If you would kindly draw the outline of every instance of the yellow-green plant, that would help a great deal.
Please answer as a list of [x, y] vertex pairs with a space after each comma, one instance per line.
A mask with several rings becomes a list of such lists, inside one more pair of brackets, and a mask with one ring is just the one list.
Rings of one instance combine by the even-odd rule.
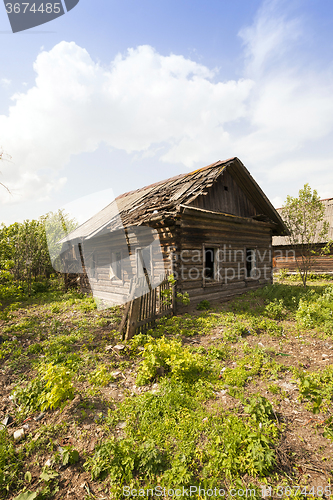
[[41, 410], [52, 409], [58, 408], [61, 404], [63, 402], [74, 397], [74, 388], [72, 382], [72, 373], [64, 366], [52, 364], [54, 363], [50, 363], [40, 368], [41, 378], [45, 383], [45, 387], [38, 400]]
[[152, 339], [146, 344], [142, 355], [144, 359], [140, 365], [137, 380], [137, 385], [144, 385], [153, 379], [158, 375], [162, 375], [165, 373], [170, 372], [174, 378], [180, 379], [192, 377], [205, 370], [206, 366], [205, 360], [198, 354], [193, 353], [187, 348], [182, 346], [179, 340], [162, 338], [158, 339]]
[[106, 365], [100, 364], [94, 371], [90, 376], [89, 378], [89, 382], [95, 387], [100, 386], [104, 387], [110, 383], [111, 381], [115, 380], [113, 376], [110, 374], [109, 369]]

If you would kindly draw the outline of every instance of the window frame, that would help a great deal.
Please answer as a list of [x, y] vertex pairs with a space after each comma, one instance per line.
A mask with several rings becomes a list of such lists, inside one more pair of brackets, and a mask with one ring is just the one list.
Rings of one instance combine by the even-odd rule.
[[[111, 253], [111, 260], [109, 278], [111, 282], [115, 282], [122, 283], [124, 282], [124, 271], [122, 263], [123, 257], [123, 253], [121, 249], [117, 249], [119, 250], [111, 250], [110, 255]], [[119, 278], [115, 272], [113, 265], [118, 262], [120, 261], [120, 267], [121, 265], [120, 272], [121, 276]], [[114, 256], [119, 253], [120, 255], [120, 259], [115, 259]], [[112, 270], [113, 275], [112, 277], [110, 276], [111, 272]]]
[[[202, 272], [203, 286], [210, 286], [215, 285], [221, 283], [220, 275], [219, 271], [220, 271], [219, 261], [216, 258], [217, 251], [221, 250], [221, 245], [216, 244], [204, 243], [203, 242], [202, 250], [203, 254], [202, 261]], [[206, 265], [206, 250], [209, 249], [213, 249], [214, 251], [214, 277], [212, 278], [207, 278], [205, 273]]]
[[[139, 274], [139, 267], [138, 262], [139, 256], [139, 252], [141, 252], [142, 260], [144, 261], [143, 257], [142, 250], [147, 249], [147, 247], [137, 247], [135, 250], [135, 262], [136, 276], [137, 278], [141, 278], [145, 277], [145, 273], [141, 262], [141, 270]], [[153, 280], [154, 273], [153, 262], [152, 247], [153, 246], [149, 245], [149, 256], [150, 262], [149, 260], [150, 269], [147, 269], [147, 273], [150, 281], [151, 283]]]

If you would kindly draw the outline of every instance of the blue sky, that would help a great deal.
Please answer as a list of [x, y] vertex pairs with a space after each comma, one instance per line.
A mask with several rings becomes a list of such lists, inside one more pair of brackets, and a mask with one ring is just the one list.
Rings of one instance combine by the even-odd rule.
[[67, 14], [49, 23], [25, 32], [12, 34], [4, 7], [0, 9], [1, 72], [0, 77], [0, 146], [13, 159], [1, 162], [1, 181], [11, 189], [11, 196], [2, 189], [0, 200], [0, 220], [7, 224], [35, 217], [87, 196], [79, 206], [83, 218], [109, 202], [111, 189], [115, 195], [226, 158], [238, 155], [274, 204], [279, 207], [288, 194], [295, 195], [306, 181], [324, 198], [333, 197], [333, 35], [333, 5], [331, 1], [310, 0], [292, 1], [223, 0], [217, 1], [111, 0], [80, 0], [79, 4]]

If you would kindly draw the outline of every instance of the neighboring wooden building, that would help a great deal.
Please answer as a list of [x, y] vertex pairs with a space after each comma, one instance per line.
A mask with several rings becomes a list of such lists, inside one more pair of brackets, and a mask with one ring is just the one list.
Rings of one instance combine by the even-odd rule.
[[124, 303], [129, 300], [130, 282], [137, 277], [148, 276], [147, 288], [157, 286], [166, 272], [172, 272], [177, 280], [177, 291], [189, 293], [192, 305], [205, 299], [212, 301], [222, 301], [249, 290], [264, 286], [272, 281], [272, 235], [286, 234], [286, 229], [280, 216], [242, 163], [237, 157], [224, 161], [220, 161], [190, 173], [180, 175], [120, 196], [105, 208], [70, 234], [63, 242], [63, 257], [74, 256], [83, 262], [83, 270], [87, 273], [94, 296], [112, 303]]
[[[301, 257], [300, 246], [295, 248], [290, 243], [289, 236], [274, 236], [273, 239], [274, 269], [277, 271], [281, 269], [286, 269], [290, 272], [297, 272], [297, 263], [296, 259]], [[325, 211], [324, 220], [328, 221], [329, 225], [329, 229], [328, 236], [325, 241], [320, 241], [318, 238], [315, 244], [315, 251], [319, 253], [328, 242], [329, 241], [333, 241], [333, 198], [321, 200], [325, 207]], [[314, 264], [310, 271], [314, 273], [333, 273], [333, 247], [329, 254], [321, 255], [316, 256]], [[276, 210], [282, 217], [282, 209], [280, 208]]]

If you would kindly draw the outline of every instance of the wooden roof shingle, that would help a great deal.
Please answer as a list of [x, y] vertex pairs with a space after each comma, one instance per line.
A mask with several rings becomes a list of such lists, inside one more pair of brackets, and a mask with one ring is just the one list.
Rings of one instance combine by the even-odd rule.
[[259, 213], [263, 214], [275, 224], [275, 234], [284, 234], [286, 229], [280, 216], [246, 168], [238, 158], [236, 157], [223, 161], [219, 161], [189, 173], [179, 175], [121, 195], [114, 200], [107, 206], [77, 228], [60, 242], [89, 239], [101, 234], [125, 227], [136, 225], [148, 225], [157, 215], [164, 216], [175, 216], [181, 205], [187, 205], [199, 196], [206, 193], [225, 169], [232, 175], [239, 186], [256, 207]]

